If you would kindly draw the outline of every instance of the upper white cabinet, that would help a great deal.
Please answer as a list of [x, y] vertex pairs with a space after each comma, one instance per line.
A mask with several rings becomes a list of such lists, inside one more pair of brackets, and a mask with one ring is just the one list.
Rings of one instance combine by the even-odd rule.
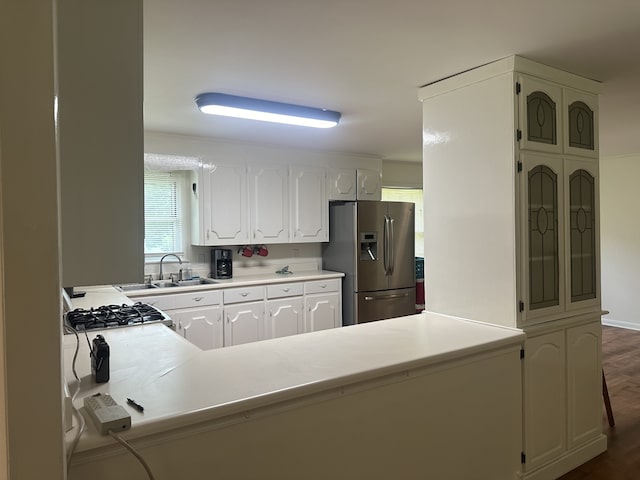
[[249, 215], [247, 191], [247, 174], [245, 165], [205, 165], [201, 166], [192, 185], [192, 243], [199, 245], [235, 245], [249, 243], [250, 236], [249, 225]]
[[381, 200], [381, 190], [382, 186], [381, 171], [373, 169], [353, 168], [355, 169], [330, 169], [328, 173], [328, 192], [329, 200], [341, 200], [345, 201], [362, 200], [372, 200], [377, 201]]
[[251, 243], [283, 243], [288, 242], [290, 234], [289, 221], [289, 207], [288, 166], [266, 166], [250, 165], [248, 170], [249, 188], [249, 210], [251, 230]]
[[326, 169], [304, 166], [292, 166], [290, 170], [291, 226], [291, 242], [295, 243], [314, 242], [325, 242], [329, 240], [328, 225], [328, 205], [326, 185]]
[[303, 166], [243, 164], [238, 165], [204, 165], [192, 175], [191, 209], [192, 221], [192, 243], [196, 245], [234, 245], [264, 243], [295, 243], [328, 241], [328, 202], [326, 190], [326, 171], [322, 168]]

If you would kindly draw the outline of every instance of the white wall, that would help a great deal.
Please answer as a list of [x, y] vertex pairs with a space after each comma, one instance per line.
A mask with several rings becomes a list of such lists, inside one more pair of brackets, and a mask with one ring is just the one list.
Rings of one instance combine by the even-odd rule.
[[55, 2], [19, 1], [0, 1], [0, 169], [2, 274], [0, 289], [4, 341], [0, 346], [0, 353], [4, 358], [4, 381], [0, 388], [6, 388], [5, 406], [0, 413], [5, 418], [8, 458], [8, 467], [0, 464], [0, 478], [15, 480], [39, 479], [64, 480], [64, 462], [62, 406], [61, 312], [59, 263], [57, 163], [54, 124], [54, 66], [53, 23]]
[[393, 161], [386, 160], [382, 162], [382, 186], [387, 187], [422, 188], [423, 179], [422, 166], [422, 162], [415, 162]]
[[640, 291], [640, 222], [637, 215], [640, 210], [640, 196], [638, 192], [637, 180], [640, 176], [640, 154], [600, 158], [601, 239], [601, 261], [602, 307], [611, 313], [603, 317], [603, 323], [640, 330], [640, 310], [635, 302]]

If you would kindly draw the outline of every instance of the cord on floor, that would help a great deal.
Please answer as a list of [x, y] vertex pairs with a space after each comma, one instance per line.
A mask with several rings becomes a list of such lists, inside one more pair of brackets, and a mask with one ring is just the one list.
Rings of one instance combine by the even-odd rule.
[[112, 437], [125, 448], [133, 455], [135, 456], [144, 468], [148, 476], [149, 480], [155, 480], [154, 476], [150, 469], [149, 465], [147, 463], [138, 451], [125, 440], [120, 436], [112, 430], [108, 430], [108, 434]]

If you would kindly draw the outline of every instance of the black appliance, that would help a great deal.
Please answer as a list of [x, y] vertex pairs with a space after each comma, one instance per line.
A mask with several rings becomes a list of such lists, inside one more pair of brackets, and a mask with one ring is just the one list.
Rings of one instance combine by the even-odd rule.
[[228, 279], [232, 278], [232, 250], [228, 249], [215, 248], [211, 250], [211, 277], [215, 279]]
[[132, 305], [109, 305], [88, 309], [79, 308], [68, 312], [65, 317], [68, 325], [77, 331], [131, 326], [146, 323], [153, 323], [162, 322], [167, 325], [172, 325], [172, 320], [161, 311], [150, 305], [138, 302]]

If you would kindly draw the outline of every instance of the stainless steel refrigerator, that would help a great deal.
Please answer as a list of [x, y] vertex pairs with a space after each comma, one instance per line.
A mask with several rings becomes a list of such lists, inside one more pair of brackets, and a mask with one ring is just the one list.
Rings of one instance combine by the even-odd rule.
[[358, 201], [354, 202], [332, 202], [330, 206], [329, 222], [330, 242], [323, 245], [323, 269], [344, 272], [342, 301], [343, 305], [343, 325], [349, 325], [407, 315], [415, 313], [415, 264], [414, 225], [415, 207], [413, 203], [397, 202]]

